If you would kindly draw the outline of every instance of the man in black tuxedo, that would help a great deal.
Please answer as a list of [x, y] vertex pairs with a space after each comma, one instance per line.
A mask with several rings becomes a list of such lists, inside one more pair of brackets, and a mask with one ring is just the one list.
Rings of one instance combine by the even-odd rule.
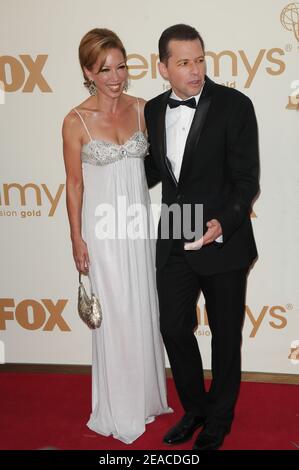
[[[199, 450], [219, 449], [230, 429], [239, 389], [241, 373], [241, 334], [244, 317], [246, 282], [249, 269], [257, 254], [250, 217], [251, 204], [259, 189], [259, 165], [256, 118], [251, 100], [239, 91], [216, 84], [206, 76], [203, 39], [193, 27], [179, 24], [166, 29], [159, 39], [159, 70], [162, 76], [170, 82], [172, 89], [149, 101], [144, 108], [150, 146], [150, 155], [144, 161], [149, 188], [162, 181], [162, 215], [175, 203], [182, 210], [188, 206], [190, 210], [189, 222], [194, 233], [196, 216], [200, 203], [203, 210], [203, 236], [196, 239], [184, 236], [184, 228], [179, 237], [176, 230], [184, 225], [174, 215], [168, 219], [169, 236], [165, 233], [165, 223], [159, 225], [156, 256], [157, 284], [159, 297], [161, 330], [179, 396], [185, 412], [181, 420], [164, 436], [164, 443], [177, 444], [191, 439], [196, 429], [203, 427], [196, 440], [193, 448]], [[201, 291], [204, 295], [209, 323], [212, 335], [212, 382], [209, 392], [205, 392], [202, 361], [194, 331], [197, 325], [196, 306]]]

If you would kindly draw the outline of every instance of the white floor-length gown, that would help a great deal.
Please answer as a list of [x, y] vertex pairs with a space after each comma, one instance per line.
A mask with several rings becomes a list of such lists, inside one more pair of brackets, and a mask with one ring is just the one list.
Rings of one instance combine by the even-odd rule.
[[[147, 141], [140, 127], [140, 118], [138, 110], [138, 129], [123, 145], [92, 139], [81, 114], [76, 110], [91, 140], [82, 147], [81, 157], [84, 183], [84, 191], [82, 217], [82, 227], [83, 237], [87, 244], [90, 260], [90, 278], [94, 293], [100, 300], [103, 311], [103, 319], [101, 327], [92, 331], [92, 413], [87, 424], [90, 429], [105, 436], [111, 435], [125, 443], [131, 443], [144, 433], [146, 424], [154, 420], [155, 416], [173, 411], [167, 406], [164, 355], [159, 328], [159, 318], [154, 265], [155, 240], [148, 237], [152, 222], [149, 196], [144, 169], [144, 160], [148, 147]], [[124, 215], [125, 205], [134, 215], [134, 204], [142, 204], [146, 211], [143, 218], [143, 227], [148, 229], [147, 237], [118, 236], [120, 225], [120, 215]], [[115, 227], [116, 237], [111, 236], [111, 224], [108, 229], [109, 237], [103, 238], [104, 220], [107, 208], [115, 212]], [[131, 231], [137, 226], [132, 224]], [[130, 225], [130, 217], [126, 220]]]

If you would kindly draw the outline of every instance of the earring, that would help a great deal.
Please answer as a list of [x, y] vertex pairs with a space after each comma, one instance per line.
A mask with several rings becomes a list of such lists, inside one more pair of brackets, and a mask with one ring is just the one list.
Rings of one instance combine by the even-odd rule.
[[129, 88], [130, 85], [129, 80], [130, 79], [127, 79], [124, 85], [123, 90], [125, 92], [127, 92]]
[[84, 84], [88, 89], [89, 92], [91, 96], [93, 96], [97, 94], [97, 88], [94, 81], [89, 79], [90, 80], [85, 81]]

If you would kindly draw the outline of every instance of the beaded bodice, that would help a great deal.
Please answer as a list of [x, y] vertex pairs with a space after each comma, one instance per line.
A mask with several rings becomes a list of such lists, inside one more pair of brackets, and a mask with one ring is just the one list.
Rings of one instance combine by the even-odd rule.
[[120, 145], [115, 143], [102, 140], [91, 140], [82, 146], [81, 157], [81, 162], [95, 165], [105, 165], [110, 164], [125, 158], [144, 158], [148, 151], [148, 142], [142, 131], [136, 131], [124, 144]]

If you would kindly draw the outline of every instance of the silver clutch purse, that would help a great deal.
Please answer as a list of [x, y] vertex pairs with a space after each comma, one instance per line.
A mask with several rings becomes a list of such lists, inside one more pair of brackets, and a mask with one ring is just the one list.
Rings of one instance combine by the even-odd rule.
[[92, 291], [91, 287], [91, 298], [87, 294], [85, 288], [81, 280], [81, 273], [79, 273], [78, 303], [78, 312], [80, 317], [85, 324], [91, 329], [99, 328], [101, 324], [102, 320], [102, 309], [99, 301]]

